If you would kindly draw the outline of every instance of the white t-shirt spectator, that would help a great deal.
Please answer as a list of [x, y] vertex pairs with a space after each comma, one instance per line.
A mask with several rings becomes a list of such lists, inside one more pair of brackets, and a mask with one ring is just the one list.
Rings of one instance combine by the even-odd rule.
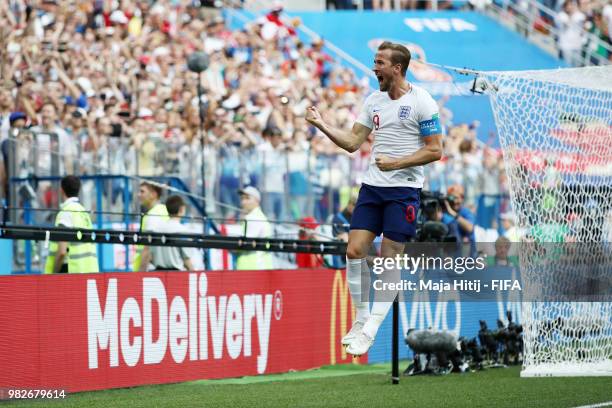
[[555, 18], [555, 23], [559, 30], [559, 46], [563, 53], [570, 53], [580, 51], [584, 42], [583, 33], [583, 28], [586, 17], [582, 12], [576, 11], [569, 16], [565, 11], [561, 11]]
[[285, 177], [287, 166], [287, 161], [286, 152], [275, 148], [269, 143], [267, 142], [257, 148], [261, 155], [263, 170], [263, 190], [267, 193], [283, 193], [285, 190]]

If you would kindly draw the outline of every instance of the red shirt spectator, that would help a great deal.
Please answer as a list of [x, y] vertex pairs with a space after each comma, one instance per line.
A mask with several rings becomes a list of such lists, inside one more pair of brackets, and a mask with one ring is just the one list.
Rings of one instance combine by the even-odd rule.
[[[309, 253], [296, 253], [296, 262], [298, 268], [317, 268], [323, 266], [323, 259], [321, 255]], [[319, 225], [314, 217], [305, 217], [301, 219], [299, 224], [301, 228], [299, 236], [299, 240], [316, 240], [315, 230]]]

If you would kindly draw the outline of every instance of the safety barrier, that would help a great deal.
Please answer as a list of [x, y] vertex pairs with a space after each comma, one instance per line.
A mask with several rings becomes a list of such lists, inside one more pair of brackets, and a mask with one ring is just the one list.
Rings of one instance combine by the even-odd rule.
[[[346, 288], [344, 272], [328, 269], [181, 273], [183, 272], [86, 274], [42, 276], [0, 276], [0, 326], [2, 330], [0, 337], [0, 384], [9, 388], [46, 389], [64, 389], [71, 392], [205, 379], [222, 378], [305, 370], [333, 363], [355, 362], [340, 346], [340, 338], [352, 323], [353, 311]], [[361, 357], [359, 363], [367, 363], [367, 357]]]

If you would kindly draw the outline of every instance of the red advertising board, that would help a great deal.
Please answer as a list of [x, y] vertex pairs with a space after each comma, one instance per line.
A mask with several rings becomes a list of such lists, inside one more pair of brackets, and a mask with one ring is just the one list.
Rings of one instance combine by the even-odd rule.
[[0, 277], [0, 387], [39, 389], [66, 389], [70, 392], [192, 380], [234, 377], [308, 369], [328, 364], [353, 362], [340, 346], [341, 335], [351, 326], [353, 311], [344, 275], [341, 271], [325, 269], [305, 270], [136, 273], [122, 273]]

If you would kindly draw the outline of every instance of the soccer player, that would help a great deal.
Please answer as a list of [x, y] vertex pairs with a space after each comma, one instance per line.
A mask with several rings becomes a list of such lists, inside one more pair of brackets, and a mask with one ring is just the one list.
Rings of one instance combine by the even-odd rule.
[[[404, 252], [405, 244], [416, 232], [416, 219], [424, 177], [423, 165], [440, 159], [442, 154], [442, 135], [437, 104], [427, 91], [406, 81], [405, 77], [411, 56], [407, 47], [384, 41], [379, 47], [375, 56], [373, 70], [379, 82], [380, 91], [375, 91], [366, 98], [361, 112], [351, 131], [347, 132], [332, 127], [324, 121], [316, 107], [309, 108], [306, 117], [307, 121], [322, 131], [338, 146], [349, 152], [355, 152], [373, 130], [374, 140], [371, 158], [352, 217], [347, 250], [347, 281], [357, 313], [353, 328], [341, 339], [348, 353], [357, 356], [366, 353], [372, 344], [378, 330], [393, 302], [375, 302], [370, 313], [369, 302], [362, 301], [360, 278], [362, 271], [369, 276], [365, 259], [367, 252], [376, 236], [383, 234], [381, 253], [383, 257], [393, 257]], [[384, 272], [398, 277], [398, 270]]]

